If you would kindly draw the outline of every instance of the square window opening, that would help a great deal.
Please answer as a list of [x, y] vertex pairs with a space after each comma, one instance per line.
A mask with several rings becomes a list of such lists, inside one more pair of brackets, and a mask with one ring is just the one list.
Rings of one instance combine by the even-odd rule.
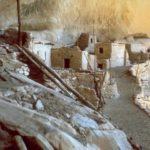
[[103, 69], [103, 64], [98, 64], [98, 68]]

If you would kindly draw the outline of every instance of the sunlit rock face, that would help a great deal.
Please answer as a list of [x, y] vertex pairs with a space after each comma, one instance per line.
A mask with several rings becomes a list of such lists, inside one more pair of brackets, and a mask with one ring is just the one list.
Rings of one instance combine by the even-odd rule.
[[[131, 21], [132, 15], [132, 11], [131, 7], [134, 2], [129, 0], [92, 0], [94, 1], [88, 0], [56, 0], [21, 0], [21, 11], [23, 27], [24, 30], [39, 31], [48, 30], [48, 35], [51, 35], [45, 38], [50, 38], [50, 40], [55, 40], [56, 42], [69, 43], [73, 42], [82, 32], [88, 32], [98, 34], [99, 40], [106, 39], [114, 39], [119, 38], [123, 36], [128, 33], [128, 31]], [[0, 0], [0, 28], [12, 27], [16, 27], [17, 25], [16, 0]]]

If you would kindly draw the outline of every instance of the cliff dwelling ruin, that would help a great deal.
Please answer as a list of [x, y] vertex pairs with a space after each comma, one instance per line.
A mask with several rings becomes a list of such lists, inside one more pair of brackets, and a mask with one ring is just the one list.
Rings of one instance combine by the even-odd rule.
[[[150, 34], [147, 28], [148, 21], [144, 22], [146, 16], [149, 10], [147, 8], [150, 4], [148, 1], [136, 0], [132, 1], [128, 0], [107, 0], [103, 1], [95, 0], [75, 0], [6, 0], [0, 0], [0, 150], [150, 150]], [[141, 24], [145, 24], [144, 28]], [[144, 10], [147, 10], [146, 14]]]

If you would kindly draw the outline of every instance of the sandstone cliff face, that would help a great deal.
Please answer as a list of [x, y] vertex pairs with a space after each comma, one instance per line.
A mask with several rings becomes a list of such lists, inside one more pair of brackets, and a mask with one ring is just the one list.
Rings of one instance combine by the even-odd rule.
[[[48, 30], [50, 35], [53, 36], [56, 41], [70, 42], [74, 41], [74, 37], [79, 36], [81, 32], [91, 32], [91, 33], [95, 32], [99, 37], [103, 37], [109, 39], [113, 39], [122, 36], [127, 30], [130, 24], [132, 15], [131, 8], [130, 9], [131, 3], [129, 0], [125, 1], [117, 0], [108, 0], [99, 2], [99, 0], [93, 0], [92, 2], [89, 0], [75, 0], [77, 1], [69, 0], [31, 0], [33, 1], [26, 0], [22, 0], [21, 3], [22, 3], [21, 8], [22, 15], [23, 29], [27, 30], [38, 31]], [[0, 15], [0, 28], [12, 27], [17, 27], [16, 8], [16, 0], [10, 0], [6, 1], [4, 0], [0, 0], [1, 5], [0, 13], [3, 15]]]

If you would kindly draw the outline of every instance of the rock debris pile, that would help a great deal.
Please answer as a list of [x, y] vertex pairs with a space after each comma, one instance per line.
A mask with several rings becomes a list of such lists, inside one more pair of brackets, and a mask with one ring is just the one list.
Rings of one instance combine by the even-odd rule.
[[[99, 101], [100, 101], [99, 97], [102, 95], [104, 98], [111, 98], [109, 99], [115, 98], [119, 98], [119, 95], [117, 87], [115, 80], [112, 81], [110, 85], [110, 76], [108, 72], [105, 73], [104, 71], [97, 71], [96, 73], [90, 72], [79, 72], [69, 69], [71, 70], [56, 70], [57, 72], [63, 80], [64, 82], [73, 87], [81, 94], [91, 103], [96, 107], [97, 107]], [[60, 90], [49, 80], [46, 80], [46, 84], [58, 91]], [[100, 94], [101, 92], [101, 95], [95, 92], [98, 92], [96, 91], [97, 89]]]
[[27, 65], [22, 63], [21, 62], [17, 60], [17, 53], [18, 53], [17, 49], [16, 49], [13, 47], [7, 44], [1, 43], [0, 44], [0, 71], [2, 76], [5, 68], [5, 71], [10, 70], [8, 71], [13, 71], [17, 73], [22, 74], [26, 76], [28, 76], [30, 71]]
[[[74, 100], [62, 94], [55, 90], [46, 87], [26, 77], [27, 74], [21, 72], [29, 71], [28, 67], [15, 59], [11, 58], [13, 53], [15, 53], [15, 47], [10, 54], [1, 44], [0, 49], [0, 53], [5, 52], [3, 57], [1, 53], [0, 57], [2, 61], [2, 64], [0, 68], [1, 72], [0, 85], [0, 149], [3, 150], [7, 149], [16, 150], [31, 150], [35, 149], [48, 150], [112, 150], [132, 150], [132, 147], [128, 141], [126, 136], [124, 132], [115, 128], [108, 120], [104, 118], [102, 114], [89, 108]], [[17, 68], [22, 68], [22, 66], [27, 67], [24, 71], [15, 71], [19, 69]], [[10, 50], [12, 48], [7, 48]]]

